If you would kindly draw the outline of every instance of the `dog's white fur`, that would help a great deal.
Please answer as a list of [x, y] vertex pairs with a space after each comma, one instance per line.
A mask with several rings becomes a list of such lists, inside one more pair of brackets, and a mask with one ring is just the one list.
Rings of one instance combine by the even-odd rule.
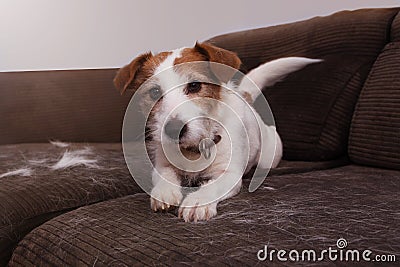
[[[153, 188], [151, 194], [151, 206], [155, 211], [167, 209], [171, 205], [180, 206], [179, 213], [185, 221], [194, 221], [207, 220], [217, 214], [217, 203], [238, 193], [242, 185], [241, 176], [259, 162], [262, 168], [273, 168], [277, 166], [282, 156], [282, 143], [275, 127], [265, 125], [258, 113], [241, 96], [250, 96], [250, 102], [254, 101], [260, 92], [259, 87], [270, 86], [284, 78], [288, 74], [300, 69], [309, 64], [319, 62], [318, 60], [296, 57], [278, 59], [264, 64], [249, 72], [241, 84], [235, 85], [232, 81], [222, 85], [232, 90], [221, 90], [221, 101], [234, 110], [244, 124], [244, 128], [239, 126], [236, 118], [229, 116], [222, 111], [216, 111], [219, 120], [226, 130], [221, 129], [216, 123], [211, 129], [206, 129], [201, 120], [193, 120], [187, 123], [188, 132], [183, 138], [183, 143], [198, 144], [204, 138], [212, 138], [217, 134], [221, 136], [221, 140], [214, 148], [216, 152], [215, 160], [207, 170], [207, 175], [215, 178], [204, 184], [196, 191], [188, 194], [185, 198], [178, 186], [182, 181], [165, 156], [161, 146], [156, 148], [155, 159], [155, 168], [152, 175]], [[194, 116], [204, 116], [207, 112], [193, 102], [189, 104], [184, 108], [174, 113], [175, 108], [186, 101], [190, 100], [181, 87], [176, 88], [176, 84], [185, 84], [189, 82], [189, 78], [173, 71], [173, 64], [175, 59], [181, 56], [181, 50], [176, 50], [159, 65], [155, 72], [161, 74], [156, 79], [165, 94], [162, 99], [160, 111], [155, 114], [154, 138], [168, 141], [168, 137], [163, 136], [163, 125], [171, 116], [183, 121]], [[175, 90], [168, 90], [173, 86]], [[255, 86], [249, 80], [254, 82]]]
[[77, 166], [85, 166], [91, 168], [100, 168], [97, 164], [97, 159], [92, 159], [87, 157], [92, 154], [94, 153], [89, 149], [91, 148], [85, 147], [87, 148], [70, 151], [68, 149], [64, 152], [62, 156], [54, 165], [50, 166], [51, 170], [56, 170], [65, 169]]
[[[246, 75], [249, 79], [244, 79], [239, 89], [250, 94], [253, 102], [260, 93], [260, 89], [265, 87], [274, 85], [275, 83], [284, 79], [287, 75], [304, 67], [309, 64], [317, 63], [323, 61], [319, 59], [314, 59], [299, 57], [286, 57], [284, 58], [280, 58], [263, 64], [256, 68], [252, 70]], [[256, 87], [252, 86], [249, 84], [249, 81], [253, 81], [256, 85]]]
[[[26, 160], [30, 167], [24, 166], [18, 169], [13, 170], [0, 174], [0, 178], [12, 176], [22, 176], [26, 177], [34, 175], [36, 167], [46, 167], [53, 171], [58, 170], [65, 170], [69, 168], [80, 166], [84, 166], [88, 168], [102, 168], [97, 164], [98, 160], [92, 156], [96, 155], [95, 154], [90, 147], [85, 147], [81, 149], [71, 150], [65, 150], [60, 156], [56, 163], [52, 163], [56, 158], [49, 157], [45, 158], [37, 158]], [[50, 141], [51, 144], [57, 147], [64, 148], [71, 145], [68, 143], [57, 141]]]

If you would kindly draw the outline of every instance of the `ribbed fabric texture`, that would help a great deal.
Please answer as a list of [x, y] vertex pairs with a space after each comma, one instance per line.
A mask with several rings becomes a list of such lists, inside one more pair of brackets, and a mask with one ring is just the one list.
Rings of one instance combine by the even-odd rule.
[[348, 54], [357, 56], [376, 57], [388, 40], [393, 19], [399, 11], [400, 7], [390, 9], [364, 9], [352, 11], [342, 11], [326, 17], [318, 17], [299, 22], [257, 29], [225, 34], [211, 38], [208, 41], [218, 46], [237, 52], [243, 63], [245, 69], [252, 69], [260, 64], [270, 60], [286, 56], [302, 56], [319, 58], [334, 54]]
[[[32, 175], [26, 177], [15, 175], [0, 178], [0, 266], [5, 265], [10, 257], [12, 248], [30, 231], [50, 219], [78, 207], [143, 191], [136, 184], [129, 173], [123, 156], [120, 144], [92, 144], [72, 144], [66, 148], [61, 148], [48, 144], [29, 144], [7, 145], [0, 146], [0, 176], [5, 172], [25, 167], [32, 169]], [[89, 157], [97, 160], [98, 168], [89, 168], [82, 165], [64, 170], [53, 171], [48, 167], [58, 161], [65, 151], [72, 151], [85, 148], [93, 152]], [[292, 162], [282, 161], [278, 168], [271, 170], [270, 175], [280, 175], [290, 173], [298, 173], [331, 168], [344, 165], [348, 163], [347, 159], [318, 162]], [[137, 155], [132, 159], [140, 161], [135, 166], [144, 166], [140, 171], [136, 171], [134, 175], [143, 175], [150, 178], [151, 169], [147, 168], [141, 155]], [[35, 164], [35, 160], [44, 162]]]
[[[347, 249], [371, 250], [374, 254], [397, 254], [400, 249], [400, 200], [397, 196], [400, 189], [400, 182], [397, 171], [393, 171], [355, 166], [347, 166], [326, 171], [270, 177], [254, 194], [244, 189], [238, 196], [220, 203], [217, 216], [209, 221], [195, 224], [184, 222], [173, 213], [155, 213], [150, 210], [149, 197], [145, 194], [138, 194], [85, 207], [62, 215], [35, 229], [23, 239], [15, 250], [9, 266], [187, 266], [247, 266], [270, 265], [270, 261], [259, 262], [256, 254], [267, 245], [269, 250], [313, 249], [319, 252], [330, 247], [334, 249], [339, 238], [345, 238], [349, 244]], [[307, 266], [332, 265], [327, 258], [323, 261], [306, 261]], [[275, 256], [273, 263], [280, 263]]]
[[[81, 206], [140, 192], [141, 190], [131, 177], [127, 169], [120, 144], [80, 144], [72, 145], [67, 148], [61, 148], [48, 144], [21, 144], [0, 146], [0, 175], [10, 171], [19, 169], [23, 167], [31, 169], [31, 176], [15, 175], [0, 177], [0, 266], [5, 265], [11, 255], [12, 248], [30, 231], [44, 222], [62, 213]], [[98, 168], [89, 168], [85, 166], [79, 166], [68, 168], [64, 170], [50, 170], [50, 166], [59, 160], [65, 151], [72, 151], [85, 148], [89, 147], [93, 153], [89, 158], [97, 160]], [[42, 163], [33, 163], [37, 161]]]
[[391, 29], [391, 41], [400, 41], [400, 14], [399, 12], [395, 18], [394, 18]]
[[303, 70], [288, 77], [285, 81], [271, 88], [266, 88], [264, 92], [273, 112], [278, 131], [283, 141], [285, 159], [296, 160], [322, 160], [333, 159], [347, 154], [347, 139], [354, 106], [372, 62], [358, 57], [346, 56], [326, 57], [321, 65], [310, 66]]
[[121, 140], [121, 134], [122, 122], [125, 110], [130, 98], [129, 94], [122, 97], [114, 87], [112, 82], [117, 69], [100, 69], [98, 70], [74, 70], [54, 71], [8, 72], [0, 73], [0, 86], [1, 90], [0, 105], [0, 124], [2, 128], [0, 132], [0, 144], [27, 142], [46, 142], [50, 139], [79, 142], [117, 142]]
[[400, 169], [400, 42], [388, 44], [375, 63], [359, 99], [355, 112], [352, 124], [349, 145], [349, 154], [351, 159], [357, 163], [388, 168]]
[[264, 89], [264, 94], [270, 104], [278, 130], [282, 138], [284, 147], [283, 158], [293, 160], [319, 160], [332, 159], [346, 154], [349, 130], [353, 111], [360, 91], [374, 61], [390, 38], [391, 23], [400, 9], [371, 9], [340, 12], [327, 17], [319, 17], [300, 22], [218, 36], [208, 41], [238, 53], [244, 64], [244, 69], [250, 69], [262, 63], [276, 58], [288, 56], [304, 56], [314, 58], [323, 58], [324, 62], [306, 67], [305, 69], [291, 75], [273, 87]]

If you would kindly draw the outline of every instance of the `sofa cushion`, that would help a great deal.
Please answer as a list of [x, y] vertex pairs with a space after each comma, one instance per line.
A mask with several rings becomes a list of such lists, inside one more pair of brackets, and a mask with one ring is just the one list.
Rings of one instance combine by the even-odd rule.
[[[23, 236], [42, 223], [54, 217], [78, 207], [105, 200], [136, 193], [141, 191], [129, 174], [121, 150], [121, 144], [71, 144], [67, 147], [63, 148], [48, 144], [21, 144], [19, 145], [6, 145], [0, 146], [0, 266], [4, 265], [10, 257], [12, 249]], [[79, 155], [87, 161], [88, 166], [78, 166], [55, 170], [51, 169], [66, 151], [73, 152], [80, 151]], [[12, 172], [18, 170], [22, 171], [13, 174]]]
[[[25, 144], [0, 146], [0, 266], [4, 265], [9, 259], [11, 251], [18, 241], [33, 229], [52, 218], [81, 206], [105, 200], [136, 193], [141, 191], [128, 172], [122, 152], [120, 144], [92, 144], [71, 144], [63, 148], [48, 144]], [[296, 162], [282, 161], [278, 168], [271, 170], [270, 175], [280, 175], [290, 173], [299, 173], [313, 170], [326, 169], [347, 164], [349, 159], [344, 158], [338, 160], [318, 162]], [[56, 163], [66, 151], [72, 152], [89, 150], [89, 154], [81, 154], [88, 160], [97, 160], [96, 165], [70, 167], [63, 170], [53, 170], [49, 168]], [[150, 177], [150, 167], [143, 164], [141, 169], [135, 172], [135, 175], [141, 175]], [[5, 176], [5, 173], [22, 169], [28, 170], [32, 173], [23, 173]], [[133, 155], [133, 160], [144, 161], [140, 155]], [[66, 145], [62, 143], [54, 143], [60, 145]]]
[[395, 42], [387, 45], [376, 61], [362, 91], [356, 107], [352, 124], [349, 145], [349, 156], [355, 163], [388, 168], [400, 169], [400, 74], [400, 42]]
[[399, 12], [394, 19], [392, 24], [391, 31], [391, 40], [394, 41], [400, 41], [400, 12]]
[[325, 17], [319, 17], [300, 22], [234, 33], [211, 38], [209, 42], [238, 53], [244, 64], [244, 69], [251, 69], [264, 62], [281, 57], [290, 56], [302, 56], [325, 59], [323, 63], [313, 65], [291, 75], [282, 82], [270, 88], [265, 88], [264, 92], [273, 112], [278, 131], [282, 137], [284, 148], [283, 158], [293, 160], [317, 160], [332, 159], [347, 153], [348, 135], [353, 111], [359, 93], [374, 61], [389, 39], [391, 22], [400, 9], [369, 9], [363, 10], [341, 12]]
[[[30, 233], [19, 243], [10, 262], [10, 266], [27, 265], [51, 265], [55, 266], [88, 265], [105, 266], [160, 265], [245, 266], [260, 264], [256, 254], [267, 245], [269, 250], [314, 249], [319, 252], [330, 247], [337, 249], [336, 243], [339, 238], [345, 238], [349, 244], [345, 249], [372, 250], [372, 256], [379, 254], [397, 254], [400, 250], [400, 200], [398, 196], [400, 183], [398, 171], [384, 170], [353, 165], [330, 170], [270, 177], [256, 192], [250, 193], [244, 190], [237, 196], [221, 203], [216, 217], [207, 222], [196, 223], [185, 223], [173, 213], [154, 213], [149, 209], [147, 194], [137, 194], [84, 207], [62, 215], [42, 225]], [[305, 262], [317, 266], [333, 263], [327, 259], [323, 262]], [[280, 263], [274, 258], [275, 265]]]
[[309, 67], [288, 77], [285, 81], [270, 88], [266, 88], [264, 92], [273, 112], [278, 131], [283, 141], [284, 158], [291, 160], [327, 160], [337, 158], [347, 154], [347, 142], [352, 115], [359, 93], [372, 65], [373, 60], [349, 55], [328, 56], [323, 63]]

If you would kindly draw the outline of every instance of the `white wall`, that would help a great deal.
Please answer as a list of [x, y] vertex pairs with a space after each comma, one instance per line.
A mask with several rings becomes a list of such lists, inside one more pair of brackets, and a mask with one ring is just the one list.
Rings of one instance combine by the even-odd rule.
[[327, 15], [339, 10], [372, 7], [400, 6], [399, 0], [351, 0], [322, 1], [314, 0], [304, 0], [300, 1], [288, 0], [271, 1], [205, 0], [200, 1], [178, 0], [165, 1], [161, 0], [23, 0], [0, 0], [0, 71], [87, 68], [97, 68], [118, 67], [129, 62], [135, 55], [149, 50], [158, 51], [193, 45], [196, 40], [204, 40], [218, 34], [240, 30], [301, 20], [316, 16]]

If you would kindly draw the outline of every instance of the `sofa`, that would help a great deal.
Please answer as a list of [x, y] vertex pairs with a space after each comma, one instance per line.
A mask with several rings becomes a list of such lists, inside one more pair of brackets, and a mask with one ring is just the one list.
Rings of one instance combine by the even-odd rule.
[[[238, 195], [219, 204], [218, 215], [207, 222], [186, 223], [177, 216], [177, 211], [154, 212], [150, 209], [149, 198], [130, 175], [122, 152], [121, 131], [124, 113], [132, 95], [120, 96], [111, 83], [118, 69], [0, 72], [0, 266], [159, 266], [224, 266], [287, 265], [289, 261], [302, 265], [326, 266], [355, 264], [366, 265], [384, 264], [395, 265], [400, 261], [400, 8], [349, 10], [288, 24], [230, 33], [210, 38], [207, 42], [237, 53], [242, 61], [242, 71], [246, 72], [264, 62], [286, 56], [300, 56], [323, 59], [323, 63], [311, 65], [288, 76], [285, 80], [262, 90], [272, 110], [284, 147], [283, 159], [277, 168], [271, 170], [262, 185], [253, 193], [248, 192], [249, 178], [245, 176], [242, 190]], [[351, 260], [326, 258], [294, 260], [288, 257], [289, 250], [322, 252], [326, 249], [371, 251], [369, 259]], [[68, 163], [67, 156], [73, 154], [86, 159], [84, 164]], [[280, 256], [267, 254], [267, 250], [286, 250]], [[67, 162], [63, 167], [58, 165], [62, 160]]]

